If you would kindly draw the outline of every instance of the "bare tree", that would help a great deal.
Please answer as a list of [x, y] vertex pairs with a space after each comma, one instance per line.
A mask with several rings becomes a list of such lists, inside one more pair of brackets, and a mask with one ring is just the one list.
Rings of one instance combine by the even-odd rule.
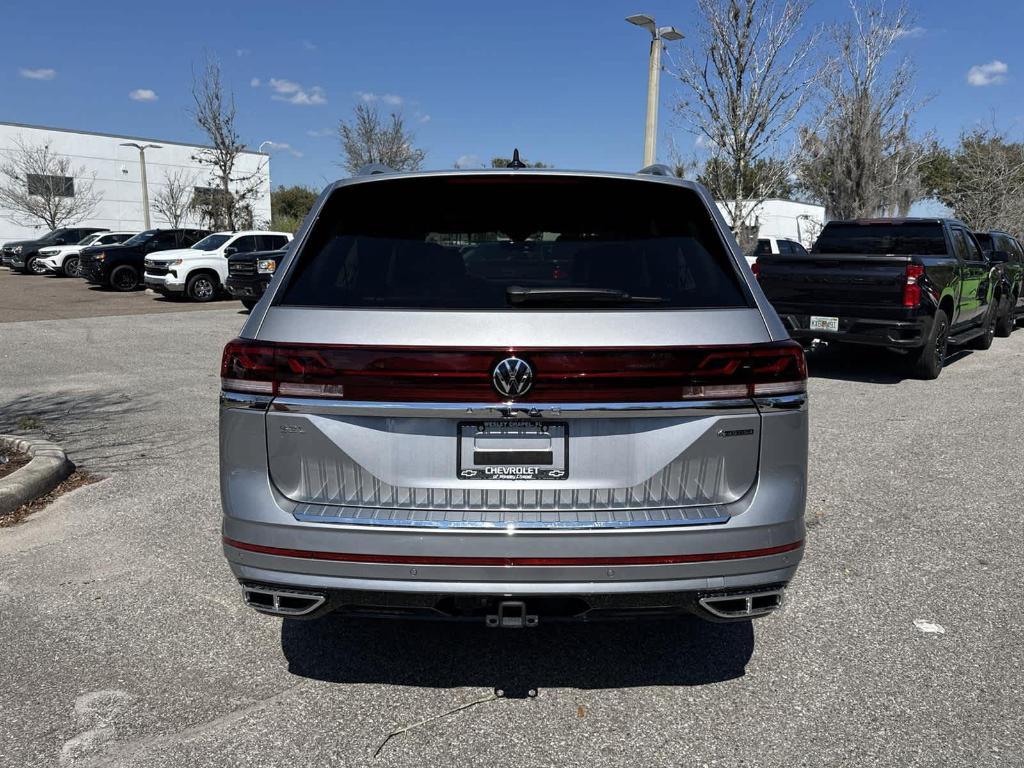
[[165, 173], [163, 186], [152, 199], [152, 208], [160, 215], [174, 228], [180, 227], [192, 207], [195, 182], [195, 175], [183, 169], [172, 173]]
[[264, 161], [253, 171], [240, 171], [237, 167], [239, 157], [245, 149], [235, 126], [236, 109], [233, 94], [223, 86], [219, 62], [207, 58], [201, 74], [193, 77], [194, 118], [197, 124], [206, 134], [211, 146], [200, 150], [193, 159], [210, 169], [210, 185], [218, 192], [207, 197], [215, 203], [215, 208], [207, 211], [216, 226], [235, 230], [248, 211], [251, 220], [252, 203], [262, 193]]
[[73, 168], [69, 157], [55, 153], [49, 143], [32, 145], [17, 137], [4, 162], [0, 163], [0, 206], [9, 210], [7, 217], [13, 222], [23, 226], [36, 226], [43, 222], [50, 230], [80, 222], [92, 215], [102, 199], [102, 195], [94, 189], [95, 173], [88, 174], [84, 166]]
[[749, 234], [749, 218], [779, 184], [778, 174], [788, 174], [786, 163], [761, 164], [762, 169], [771, 169], [771, 173], [751, 173], [757, 163], [778, 155], [796, 117], [814, 93], [813, 87], [821, 71], [811, 55], [817, 44], [818, 32], [802, 35], [801, 30], [809, 0], [698, 0], [699, 20], [698, 44], [690, 47], [688, 56], [674, 72], [689, 94], [675, 108], [688, 127], [707, 148], [711, 159], [723, 172], [714, 175], [713, 196], [724, 203], [730, 223], [738, 237]]
[[341, 121], [338, 129], [342, 145], [343, 167], [352, 173], [367, 165], [382, 164], [395, 170], [406, 171], [417, 170], [421, 167], [426, 155], [425, 151], [414, 147], [415, 134], [405, 129], [402, 115], [392, 112], [388, 120], [384, 120], [375, 107], [363, 103], [356, 105], [351, 122]]
[[914, 100], [914, 69], [906, 58], [893, 67], [886, 64], [898, 41], [910, 32], [913, 23], [905, 2], [888, 12], [883, 0], [872, 6], [858, 0], [850, 0], [852, 21], [831, 28], [829, 35], [836, 53], [824, 81], [826, 98], [819, 129], [803, 130], [796, 170], [802, 187], [836, 218], [857, 218], [891, 211], [905, 215], [921, 193], [920, 167], [927, 154], [927, 143], [913, 139], [913, 113], [922, 105]]

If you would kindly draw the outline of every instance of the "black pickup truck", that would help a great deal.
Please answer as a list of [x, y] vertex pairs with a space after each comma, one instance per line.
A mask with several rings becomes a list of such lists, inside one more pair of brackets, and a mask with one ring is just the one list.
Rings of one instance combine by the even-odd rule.
[[256, 305], [270, 283], [274, 273], [286, 254], [286, 248], [272, 251], [259, 251], [235, 254], [228, 258], [228, 276], [224, 286], [228, 293], [241, 301], [245, 308], [250, 310]]
[[794, 338], [808, 343], [815, 339], [841, 344], [872, 345], [906, 352], [916, 375], [932, 380], [941, 373], [948, 344], [969, 344], [977, 349], [988, 349], [995, 334], [996, 304], [993, 300], [994, 270], [972, 232], [957, 220], [900, 218], [828, 222], [809, 255], [773, 255], [759, 257], [755, 270], [763, 290]]

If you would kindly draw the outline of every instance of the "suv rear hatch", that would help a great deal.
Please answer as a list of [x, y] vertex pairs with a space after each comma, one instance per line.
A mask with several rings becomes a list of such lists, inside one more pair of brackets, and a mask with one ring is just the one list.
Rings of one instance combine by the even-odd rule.
[[224, 387], [275, 396], [266, 421], [270, 479], [300, 519], [378, 524], [467, 525], [634, 525], [722, 521], [728, 513], [720, 506], [742, 499], [757, 479], [761, 419], [753, 397], [804, 391], [802, 350], [791, 341], [774, 342], [704, 202], [692, 188], [661, 180], [547, 173], [481, 173], [369, 178], [338, 186], [318, 213], [307, 238], [290, 258], [254, 340], [235, 340], [224, 353]]

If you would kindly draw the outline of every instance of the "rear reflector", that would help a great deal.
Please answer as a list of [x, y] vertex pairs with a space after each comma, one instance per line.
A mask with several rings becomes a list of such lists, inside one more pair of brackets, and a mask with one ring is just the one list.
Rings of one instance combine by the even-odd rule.
[[759, 262], [757, 259], [751, 266], [752, 271], [755, 278], [759, 280], [760, 276], [760, 267]]
[[744, 559], [770, 556], [793, 551], [803, 546], [803, 540], [772, 547], [740, 551], [642, 556], [596, 557], [491, 557], [368, 554], [304, 550], [257, 545], [223, 537], [224, 544], [234, 548], [261, 554], [306, 559], [360, 563], [426, 565], [499, 566], [503, 567], [524, 566], [567, 566], [664, 565]]
[[327, 398], [374, 402], [453, 402], [486, 403], [501, 400], [493, 386], [492, 374], [497, 363], [512, 355], [527, 361], [533, 372], [533, 386], [515, 402], [540, 403], [669, 402], [684, 400], [730, 399], [799, 392], [806, 388], [806, 366], [801, 346], [792, 341], [735, 346], [624, 348], [509, 348], [505, 349], [304, 345], [234, 340], [225, 347], [221, 371], [224, 390], [282, 396]]

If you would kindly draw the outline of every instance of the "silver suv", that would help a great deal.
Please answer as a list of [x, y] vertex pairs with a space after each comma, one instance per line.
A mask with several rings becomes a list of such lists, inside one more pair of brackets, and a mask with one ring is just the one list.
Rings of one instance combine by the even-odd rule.
[[274, 615], [311, 617], [327, 611], [476, 618], [491, 626], [523, 627], [548, 619], [691, 612], [712, 620], [743, 620], [776, 610], [803, 553], [807, 460], [806, 371], [804, 357], [766, 301], [706, 190], [654, 168], [633, 175], [521, 169], [369, 175], [336, 182], [321, 195], [269, 289], [223, 357], [220, 437], [224, 552], [250, 606]]

